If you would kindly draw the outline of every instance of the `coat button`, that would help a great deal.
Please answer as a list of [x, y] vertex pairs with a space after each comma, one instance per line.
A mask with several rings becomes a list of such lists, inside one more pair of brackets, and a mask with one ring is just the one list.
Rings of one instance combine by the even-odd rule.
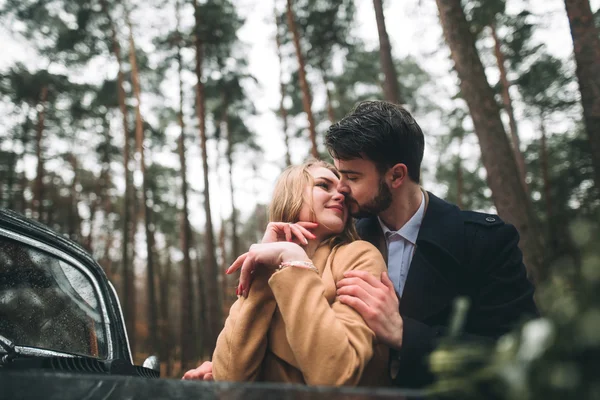
[[485, 220], [490, 223], [494, 222], [497, 220], [493, 217], [486, 217], [486, 219]]

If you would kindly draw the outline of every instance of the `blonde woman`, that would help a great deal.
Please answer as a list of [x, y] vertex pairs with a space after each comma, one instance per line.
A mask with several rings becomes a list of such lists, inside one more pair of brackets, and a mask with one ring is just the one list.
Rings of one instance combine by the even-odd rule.
[[187, 372], [183, 379], [213, 378], [219, 381], [260, 381], [302, 383], [312, 385], [349, 385], [384, 386], [389, 384], [387, 370], [388, 348], [375, 343], [373, 333], [358, 312], [338, 301], [336, 293], [336, 282], [344, 278], [344, 273], [351, 270], [367, 271], [378, 279], [387, 268], [379, 251], [370, 243], [358, 240], [342, 194], [337, 191], [339, 176], [334, 166], [321, 161], [310, 161], [301, 165], [290, 167], [283, 172], [276, 184], [269, 212], [270, 223], [261, 243], [252, 246], [232, 264], [227, 273], [241, 270], [238, 291], [239, 298], [232, 306], [223, 330], [219, 336], [212, 362]]

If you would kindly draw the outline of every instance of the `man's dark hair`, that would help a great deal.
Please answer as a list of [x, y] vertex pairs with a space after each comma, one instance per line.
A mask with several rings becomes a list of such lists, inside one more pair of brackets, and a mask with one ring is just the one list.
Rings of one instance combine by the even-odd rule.
[[420, 166], [423, 158], [424, 148], [424, 136], [422, 130], [408, 111], [399, 105], [383, 101], [365, 101], [358, 104], [351, 112], [338, 122], [330, 126], [325, 136], [325, 145], [333, 158], [344, 160], [366, 157], [374, 162], [381, 173], [397, 163], [402, 163], [407, 166], [409, 177], [416, 183], [420, 183]]

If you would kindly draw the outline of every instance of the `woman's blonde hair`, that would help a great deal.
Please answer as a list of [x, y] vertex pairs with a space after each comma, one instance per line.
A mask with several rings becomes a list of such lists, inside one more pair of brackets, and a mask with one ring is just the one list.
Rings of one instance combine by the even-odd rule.
[[[320, 160], [310, 159], [302, 164], [288, 167], [282, 172], [275, 185], [271, 202], [269, 208], [269, 222], [284, 222], [295, 223], [299, 221], [300, 213], [304, 203], [308, 204], [314, 215], [312, 196], [306, 199], [305, 190], [307, 186], [311, 187], [315, 184], [309, 169], [313, 167], [322, 167], [331, 171], [339, 178], [339, 173], [334, 166], [326, 162]], [[331, 248], [332, 247], [351, 242], [359, 238], [355, 229], [353, 219], [349, 216], [342, 232], [329, 239]]]

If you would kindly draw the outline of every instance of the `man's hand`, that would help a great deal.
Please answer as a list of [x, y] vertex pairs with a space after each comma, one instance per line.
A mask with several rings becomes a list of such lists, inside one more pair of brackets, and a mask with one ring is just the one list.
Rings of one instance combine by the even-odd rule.
[[392, 348], [400, 349], [402, 345], [403, 329], [403, 320], [399, 313], [399, 301], [392, 282], [387, 273], [383, 272], [380, 281], [367, 272], [363, 271], [349, 271], [344, 274], [344, 278], [337, 283], [337, 293], [339, 301], [353, 308], [359, 313], [374, 332], [378, 341]]
[[210, 381], [214, 380], [212, 372], [212, 362], [207, 361], [198, 367], [194, 369], [187, 371], [182, 378], [182, 380], [201, 380]]

